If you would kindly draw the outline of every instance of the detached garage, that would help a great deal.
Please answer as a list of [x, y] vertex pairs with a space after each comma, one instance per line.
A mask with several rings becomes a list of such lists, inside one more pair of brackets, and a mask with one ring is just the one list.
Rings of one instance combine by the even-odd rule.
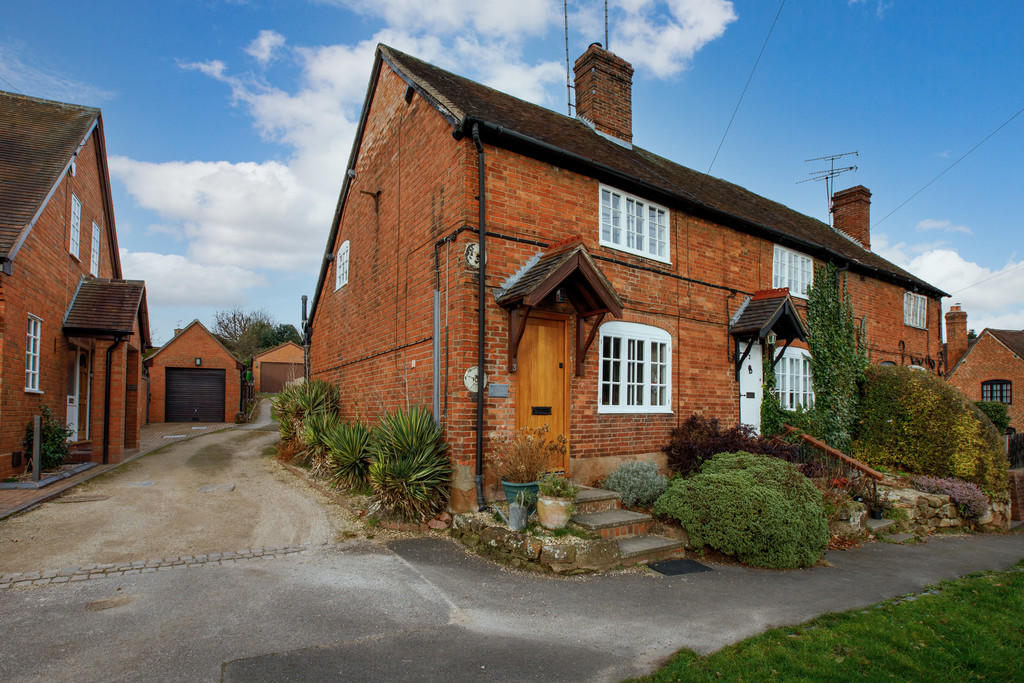
[[256, 391], [260, 393], [279, 393], [287, 382], [304, 377], [304, 352], [301, 346], [290, 341], [256, 355], [253, 359], [253, 369]]
[[145, 361], [150, 377], [149, 422], [232, 422], [240, 407], [242, 363], [197, 320], [183, 329], [175, 331], [175, 336], [156, 353]]

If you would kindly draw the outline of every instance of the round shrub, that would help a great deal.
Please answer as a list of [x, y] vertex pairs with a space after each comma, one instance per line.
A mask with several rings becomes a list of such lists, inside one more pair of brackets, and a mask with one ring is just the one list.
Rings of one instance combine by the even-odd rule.
[[618, 492], [624, 505], [648, 507], [664, 493], [667, 487], [667, 478], [658, 472], [657, 466], [654, 462], [646, 461], [632, 461], [623, 463], [605, 478], [602, 484], [602, 488], [613, 491]]
[[812, 565], [821, 558], [828, 544], [829, 533], [820, 491], [791, 464], [776, 458], [739, 452], [718, 454], [706, 462], [699, 473], [687, 479], [676, 479], [670, 483], [667, 491], [654, 503], [654, 513], [677, 519], [688, 533], [692, 544], [698, 547], [706, 546], [732, 556], [749, 565], [772, 568], [792, 568]]
[[916, 474], [959, 478], [976, 484], [990, 497], [1000, 500], [1006, 498], [1008, 465], [1001, 437], [989, 419], [960, 391], [934, 374], [899, 366], [873, 366], [867, 370], [860, 403], [860, 417], [853, 444], [853, 456], [868, 463]]

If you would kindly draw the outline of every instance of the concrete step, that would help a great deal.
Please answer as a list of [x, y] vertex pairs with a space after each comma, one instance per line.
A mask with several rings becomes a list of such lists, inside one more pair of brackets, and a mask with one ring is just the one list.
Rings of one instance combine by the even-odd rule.
[[623, 565], [642, 564], [663, 559], [685, 557], [685, 543], [681, 540], [652, 535], [641, 535], [637, 536], [621, 538], [617, 540]]
[[652, 521], [651, 515], [618, 509], [590, 513], [578, 514], [573, 517], [572, 521], [587, 529], [595, 532], [603, 538], [611, 539], [626, 536], [638, 536], [646, 533]]
[[888, 529], [894, 525], [895, 520], [889, 519], [883, 519], [879, 520], [868, 518], [866, 524], [868, 531], [874, 534], [884, 533]]
[[618, 509], [621, 508], [621, 497], [619, 493], [592, 487], [581, 487], [575, 502], [577, 510], [577, 514], [586, 514]]

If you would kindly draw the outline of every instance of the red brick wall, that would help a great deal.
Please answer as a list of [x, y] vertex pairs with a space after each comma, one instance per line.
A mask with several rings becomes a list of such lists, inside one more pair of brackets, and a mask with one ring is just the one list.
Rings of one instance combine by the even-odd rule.
[[[66, 399], [74, 386], [69, 383], [74, 367], [74, 348], [61, 332], [62, 321], [82, 275], [88, 275], [93, 221], [101, 227], [100, 277], [114, 277], [113, 260], [119, 257], [110, 250], [105, 205], [105, 192], [98, 157], [98, 134], [94, 133], [77, 158], [75, 176], [67, 175], [59, 184], [13, 262], [13, 276], [0, 275], [0, 423], [0, 477], [12, 474], [11, 453], [21, 450], [27, 424], [43, 405], [48, 406], [57, 418], [64, 422], [67, 416]], [[104, 352], [108, 342], [79, 340], [91, 347], [93, 358], [90, 445], [94, 459], [99, 459], [102, 451]], [[25, 391], [25, 353], [27, 317], [30, 313], [42, 319], [39, 394]], [[114, 462], [122, 456], [124, 440], [124, 384], [113, 384], [112, 407], [112, 428], [120, 437], [111, 441], [111, 457]], [[73, 192], [82, 203], [79, 259], [69, 253], [71, 202]], [[139, 346], [139, 336], [137, 330], [128, 343]], [[118, 362], [124, 372], [123, 344]]]
[[[476, 227], [476, 153], [471, 140], [454, 141], [450, 126], [417, 95], [408, 106], [403, 97], [406, 85], [385, 67], [367, 117], [367, 129], [333, 251], [346, 239], [350, 242], [349, 284], [335, 292], [334, 264], [329, 268], [313, 322], [310, 374], [338, 385], [345, 417], [370, 420], [395, 407], [429, 403], [431, 388], [431, 290], [440, 282], [443, 312], [441, 345], [447, 337], [448, 354], [442, 352], [446, 435], [456, 467], [452, 506], [462, 510], [472, 505], [472, 471], [475, 443], [475, 397], [463, 387], [463, 373], [476, 363], [477, 274], [462, 259], [465, 247], [479, 238], [474, 230], [458, 231], [454, 243], [437, 246], [438, 272], [435, 276], [435, 242], [463, 226]], [[596, 341], [585, 360], [585, 375], [571, 378], [571, 471], [601, 472], [590, 464], [596, 458], [653, 457], [667, 441], [672, 428], [694, 412], [736, 422], [740, 411], [728, 323], [748, 293], [771, 287], [773, 244], [671, 209], [671, 263], [666, 264], [598, 245], [598, 181], [500, 148], [486, 146], [487, 164], [487, 296], [486, 372], [491, 383], [508, 384], [509, 398], [485, 398], [485, 461], [493, 432], [515, 428], [517, 376], [508, 372], [508, 314], [495, 303], [493, 290], [546, 246], [578, 234], [624, 302], [623, 320], [656, 326], [669, 332], [673, 340], [672, 415], [611, 415], [597, 412], [598, 349]], [[929, 300], [927, 331], [903, 325], [903, 287], [854, 274], [849, 284], [858, 320], [863, 320], [872, 360], [911, 363], [914, 358], [935, 362], [942, 344], [939, 301]], [[366, 193], [380, 191], [379, 210]]]
[[149, 423], [161, 423], [165, 421], [165, 368], [195, 368], [195, 357], [201, 358], [201, 369], [225, 369], [225, 393], [224, 422], [233, 422], [240, 406], [241, 376], [237, 361], [201, 324], [192, 324], [148, 360], [149, 378]]
[[1010, 425], [1020, 431], [1024, 431], [1024, 371], [1024, 360], [1017, 356], [985, 329], [960, 363], [948, 378], [949, 382], [960, 389], [973, 401], [981, 401], [981, 383], [988, 380], [1008, 380], [1012, 382], [1012, 403], [1007, 406], [1010, 417]]

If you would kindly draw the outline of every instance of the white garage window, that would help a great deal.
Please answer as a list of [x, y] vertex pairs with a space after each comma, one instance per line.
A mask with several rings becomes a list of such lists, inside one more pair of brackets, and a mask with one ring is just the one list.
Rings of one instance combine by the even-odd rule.
[[600, 330], [599, 394], [599, 413], [671, 413], [671, 376], [672, 344], [670, 334], [662, 329], [646, 325], [616, 321], [604, 324]]

